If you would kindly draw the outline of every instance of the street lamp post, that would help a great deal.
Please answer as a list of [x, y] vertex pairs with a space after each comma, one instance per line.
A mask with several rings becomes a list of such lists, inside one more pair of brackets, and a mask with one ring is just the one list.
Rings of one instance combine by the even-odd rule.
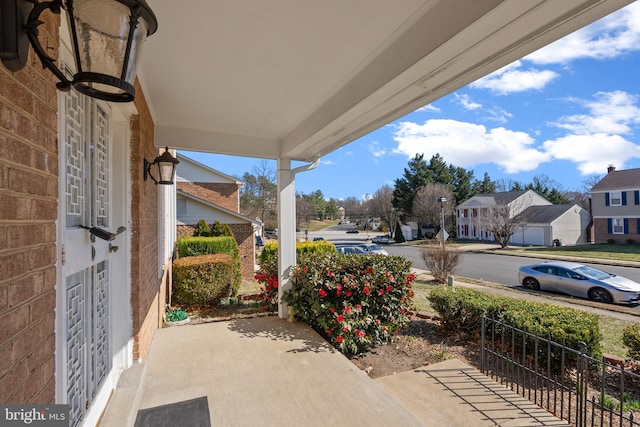
[[441, 213], [440, 224], [441, 232], [440, 230], [442, 244], [444, 245], [445, 238], [444, 219], [444, 203], [448, 200], [444, 197], [441, 197], [437, 200], [440, 202], [441, 206]]

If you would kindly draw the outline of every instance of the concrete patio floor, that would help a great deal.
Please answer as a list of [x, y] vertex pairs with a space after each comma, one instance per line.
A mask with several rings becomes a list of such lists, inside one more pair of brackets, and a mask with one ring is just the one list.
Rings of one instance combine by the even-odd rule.
[[[484, 376], [475, 369], [457, 360], [453, 360], [388, 377], [372, 380], [304, 323], [292, 323], [271, 316], [168, 328], [157, 331], [147, 358], [123, 373], [100, 424], [104, 427], [142, 426], [142, 417], [136, 422], [139, 410], [142, 415], [164, 405], [180, 402], [208, 408], [208, 415], [186, 425], [184, 419], [171, 419], [181, 411], [166, 410], [152, 423], [154, 427], [165, 425], [192, 427], [203, 425], [222, 426], [459, 426], [558, 426], [567, 424]], [[186, 406], [186, 412], [195, 406]]]

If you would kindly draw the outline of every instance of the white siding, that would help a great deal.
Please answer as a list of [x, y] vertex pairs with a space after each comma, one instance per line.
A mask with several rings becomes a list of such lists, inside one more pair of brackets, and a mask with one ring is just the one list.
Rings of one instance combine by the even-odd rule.
[[216, 221], [216, 220], [224, 224], [235, 224], [245, 222], [235, 216], [233, 216], [219, 210], [188, 199], [186, 199], [186, 214], [177, 218], [177, 223], [180, 225], [196, 225], [200, 219], [205, 219], [209, 225]]
[[176, 181], [181, 182], [195, 182], [218, 183], [236, 183], [236, 180], [230, 178], [222, 174], [217, 173], [212, 169], [200, 165], [196, 163], [193, 163], [181, 156], [179, 163], [176, 168]]

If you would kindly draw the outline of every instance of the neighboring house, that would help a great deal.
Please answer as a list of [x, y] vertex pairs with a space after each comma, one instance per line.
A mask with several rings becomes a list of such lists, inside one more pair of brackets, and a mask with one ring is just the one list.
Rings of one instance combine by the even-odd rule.
[[[491, 210], [508, 208], [510, 218], [512, 218], [531, 206], [548, 206], [553, 204], [532, 190], [524, 190], [522, 191], [516, 191], [476, 195], [457, 206], [456, 210], [457, 226], [457, 237], [462, 238], [476, 240], [494, 240], [494, 236], [486, 227], [486, 220], [490, 215]], [[534, 244], [537, 240], [531, 237], [540, 235], [534, 227], [525, 232], [525, 244]]]
[[603, 243], [612, 240], [621, 244], [629, 240], [640, 241], [640, 168], [616, 171], [614, 166], [609, 166], [607, 175], [591, 188], [591, 206], [593, 222], [594, 243]]
[[238, 245], [242, 266], [242, 278], [249, 280], [253, 278], [255, 262], [255, 240], [256, 230], [260, 230], [261, 222], [239, 214], [239, 191], [243, 184], [234, 178], [199, 163], [179, 154], [177, 158], [180, 162], [176, 169], [176, 227], [177, 237], [191, 236], [199, 220], [204, 219], [210, 226], [216, 221], [229, 225]]
[[509, 217], [512, 218], [520, 214], [525, 222], [516, 228], [508, 243], [518, 245], [551, 246], [557, 243], [564, 245], [583, 244], [587, 242], [587, 231], [590, 220], [590, 214], [578, 205], [554, 205], [532, 190], [517, 191], [476, 195], [456, 207], [457, 227], [458, 237], [475, 240], [494, 240], [492, 233], [486, 229], [486, 218], [490, 218], [490, 210], [495, 209], [509, 208]]
[[587, 230], [591, 219], [588, 211], [575, 203], [574, 205], [555, 205], [533, 206], [528, 207], [523, 213], [526, 223], [524, 227], [519, 227], [510, 240], [510, 244], [523, 245], [546, 246], [553, 246], [555, 242], [560, 245], [587, 244]]

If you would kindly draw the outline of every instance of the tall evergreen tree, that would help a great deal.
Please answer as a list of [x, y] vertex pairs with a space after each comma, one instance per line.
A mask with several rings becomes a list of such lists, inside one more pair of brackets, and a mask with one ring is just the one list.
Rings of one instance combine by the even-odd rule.
[[405, 220], [409, 217], [412, 210], [413, 199], [418, 189], [427, 183], [432, 181], [432, 176], [427, 164], [424, 159], [424, 154], [417, 154], [414, 158], [409, 161], [408, 167], [404, 169], [403, 178], [396, 179], [392, 202], [393, 207], [397, 209]]

